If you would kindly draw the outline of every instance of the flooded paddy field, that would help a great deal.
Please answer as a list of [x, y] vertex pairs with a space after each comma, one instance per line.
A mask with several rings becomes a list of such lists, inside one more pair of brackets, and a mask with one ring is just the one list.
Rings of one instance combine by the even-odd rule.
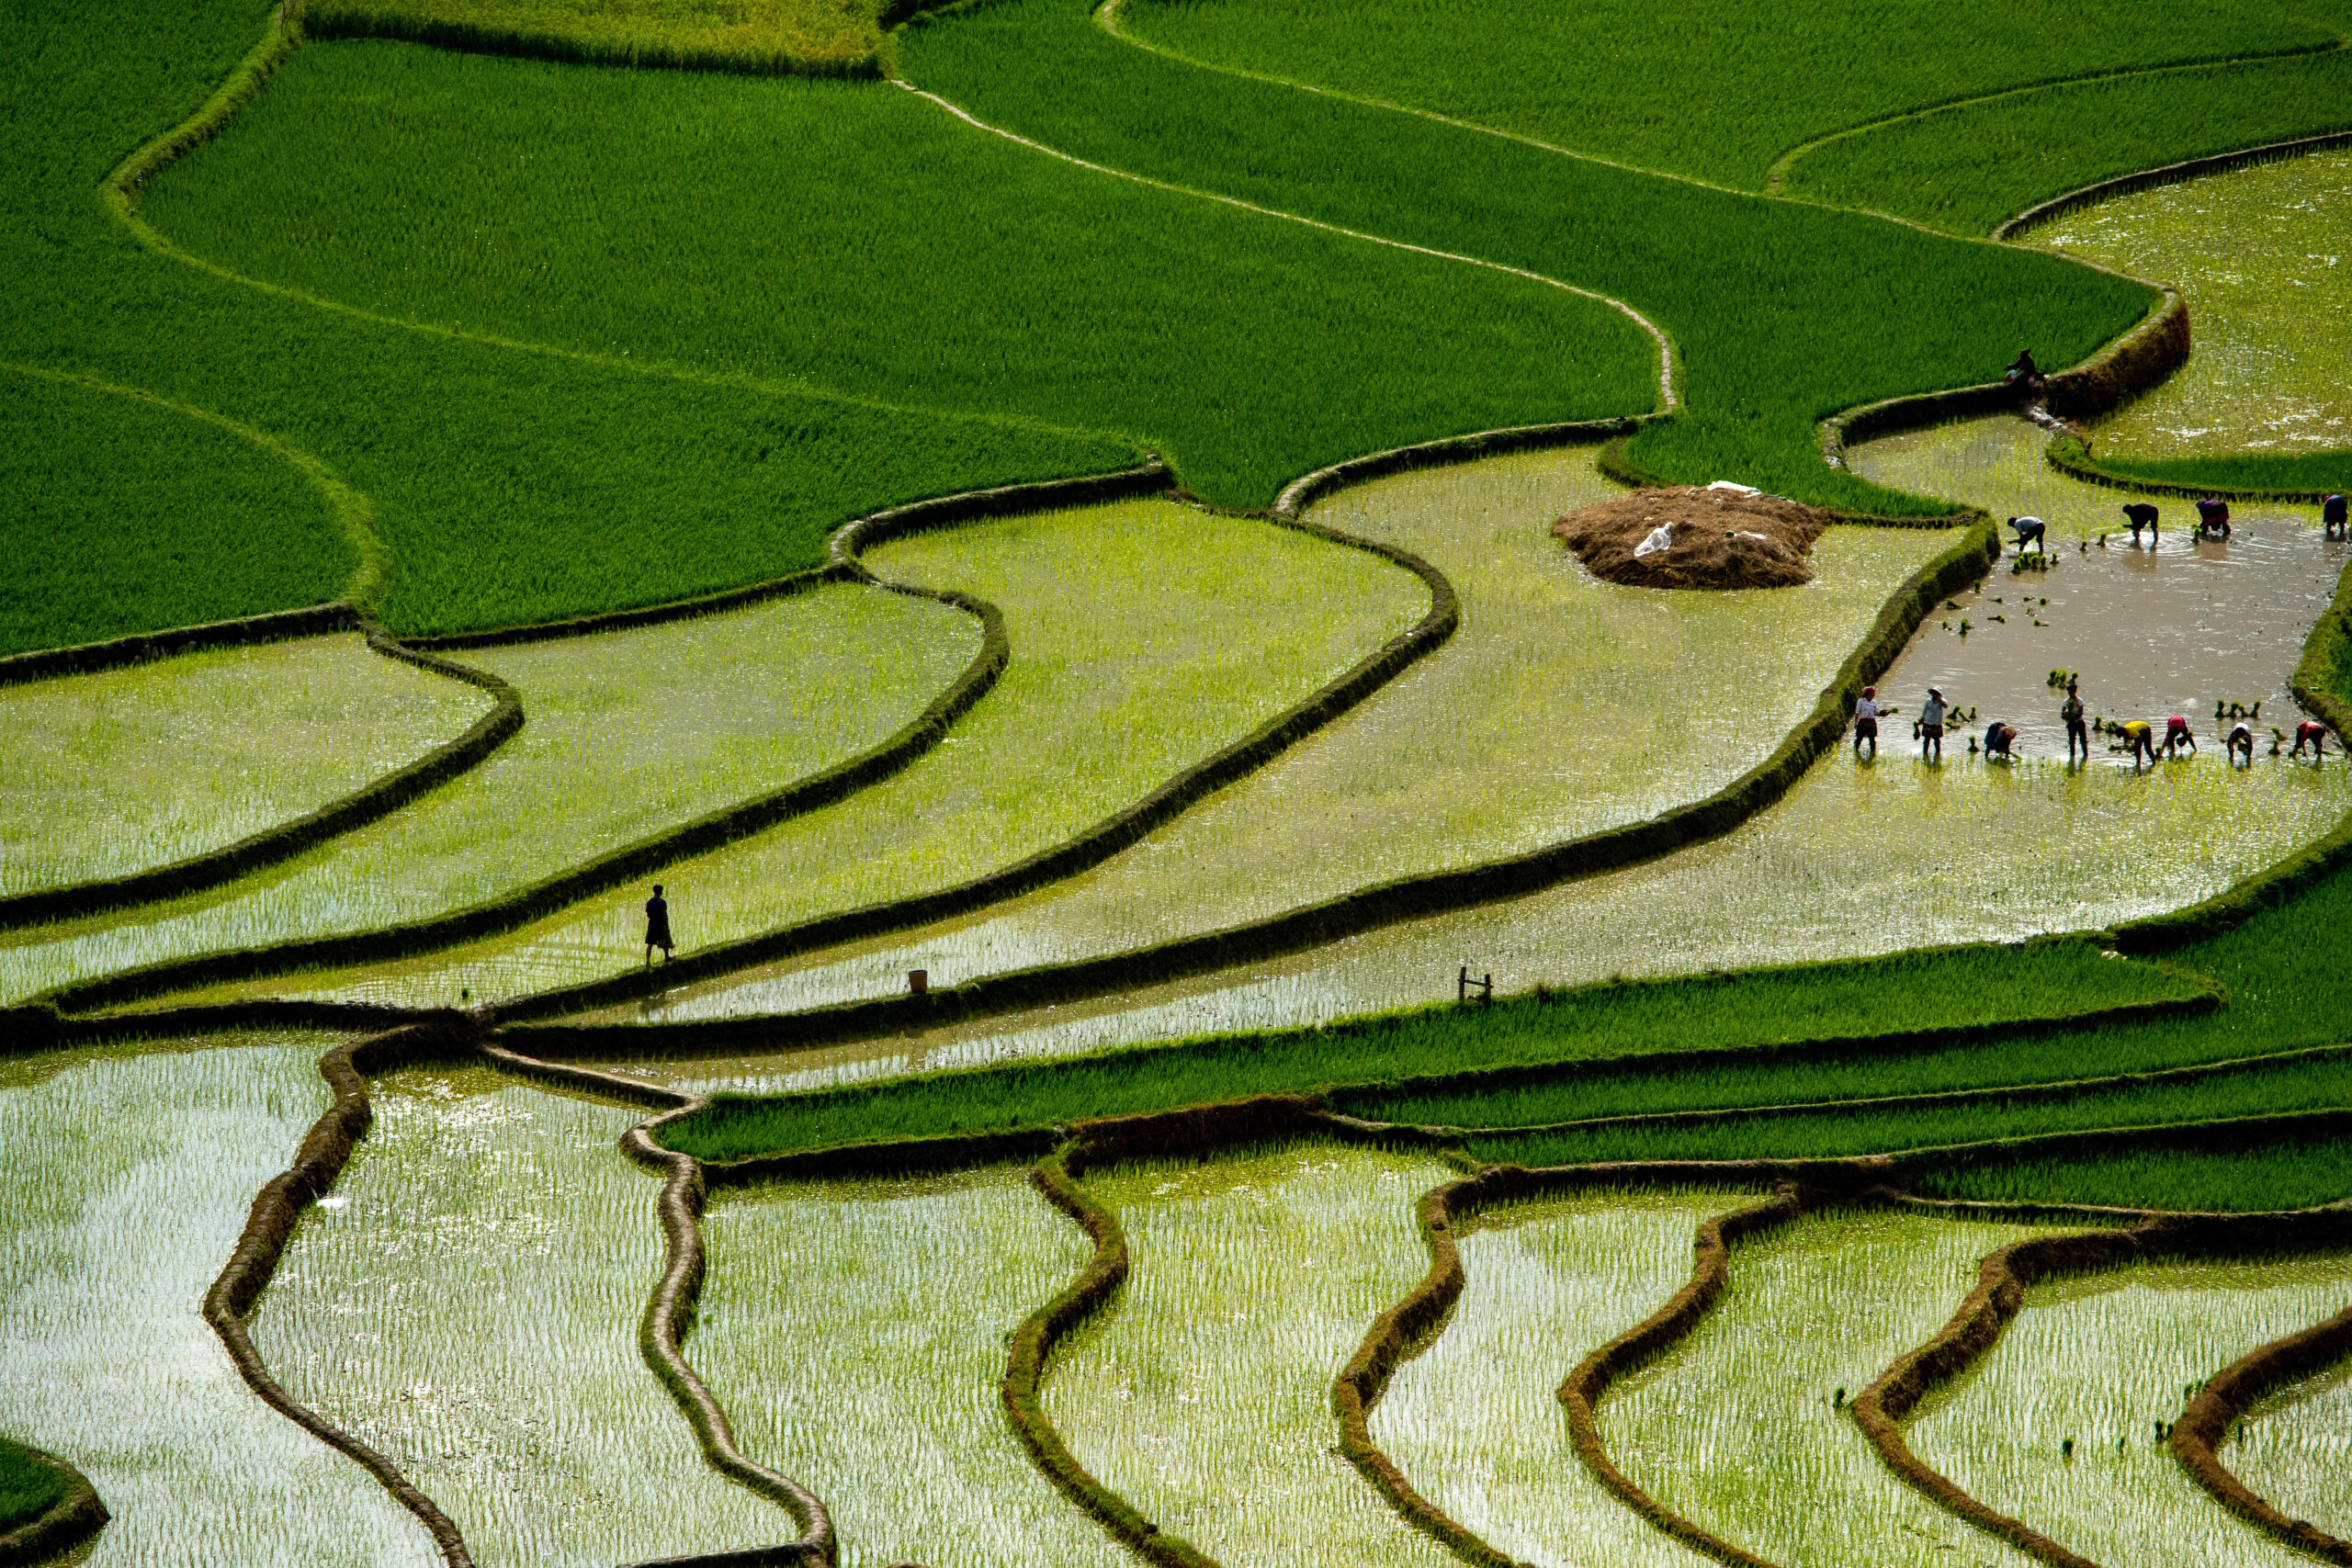
[[704, 1221], [710, 1267], [687, 1356], [727, 1410], [747, 1454], [808, 1484], [831, 1508], [848, 1568], [920, 1562], [934, 1568], [1117, 1568], [1127, 1553], [1036, 1472], [1000, 1405], [1007, 1335], [1070, 1280], [1092, 1254], [1088, 1238], [1030, 1187], [1021, 1168], [996, 1168], [923, 1180], [801, 1183], [717, 1191]]
[[199, 1311], [201, 1299], [232, 1252], [256, 1190], [283, 1169], [331, 1098], [316, 1065], [333, 1039], [284, 1034], [212, 1037], [169, 1046], [50, 1054], [0, 1063], [0, 1162], [12, 1191], [0, 1253], [0, 1430], [68, 1458], [90, 1478], [113, 1517], [80, 1562], [87, 1568], [178, 1568], [193, 1562], [233, 1562], [265, 1568], [429, 1568], [442, 1561], [429, 1535], [363, 1470], [279, 1416], [251, 1393]]
[[[1928, 1401], [1907, 1426], [1913, 1451], [1979, 1499], [2096, 1561], [2177, 1568], [2216, 1563], [2283, 1566], [2311, 1561], [2233, 1515], [2196, 1484], [2160, 1437], [2200, 1382], [2259, 1345], [2330, 1317], [2352, 1300], [2352, 1258], [2335, 1256], [2271, 1262], [2138, 1265], [2042, 1283], [2029, 1290], [2021, 1313], [1976, 1366]], [[2259, 1420], [2222, 1453], [2227, 1464], [2267, 1450], [2269, 1464], [2244, 1476], [2256, 1488], [2284, 1482], [2292, 1495], [2340, 1489], [2322, 1466], [2327, 1452], [2269, 1440]]]
[[1570, 1441], [1556, 1389], [1584, 1356], [1657, 1311], [1690, 1277], [1693, 1234], [1705, 1220], [1757, 1201], [1753, 1193], [1679, 1190], [1657, 1193], [1618, 1192], [1518, 1204], [1478, 1214], [1456, 1231], [1465, 1285], [1442, 1333], [1422, 1352], [1398, 1368], [1369, 1421], [1374, 1440], [1434, 1505], [1513, 1559], [1544, 1568], [1578, 1568], [1602, 1561], [1621, 1568], [1690, 1568], [1707, 1559], [1647, 1525], [1593, 1478]]
[[2322, 151], [2112, 197], [2067, 214], [2032, 231], [2030, 243], [2179, 287], [2190, 310], [2196, 352], [2174, 376], [2093, 429], [2094, 449], [2104, 455], [2165, 458], [2226, 453], [2290, 454], [2352, 446], [2352, 397], [2346, 390], [2341, 368], [2352, 346], [2352, 152]]
[[0, 688], [0, 896], [120, 876], [213, 851], [345, 796], [460, 735], [492, 706], [484, 691], [374, 653], [356, 633], [191, 654], [130, 667]]
[[605, 1564], [759, 1545], [797, 1534], [789, 1516], [709, 1469], [684, 1420], [639, 1356], [638, 1325], [663, 1263], [657, 1176], [627, 1159], [615, 1141], [642, 1112], [551, 1095], [479, 1068], [401, 1070], [376, 1082], [374, 1123], [334, 1191], [303, 1216], [252, 1323], [255, 1346], [293, 1397], [389, 1457], [457, 1523], [480, 1564]]
[[[1163, 500], [992, 521], [915, 536], [872, 551], [868, 562], [888, 578], [978, 594], [1003, 609], [1013, 651], [1004, 676], [941, 743], [892, 778], [841, 802], [664, 870], [676, 932], [689, 949], [748, 936], [832, 911], [952, 886], [1055, 845], [1101, 821], [1305, 698], [1426, 615], [1430, 595], [1419, 578], [1383, 558], [1252, 518], [1217, 516]], [[642, 887], [609, 894], [505, 936], [395, 965], [268, 983], [264, 990], [428, 1005], [520, 994], [610, 975], [642, 962]]]
[[1122, 1295], [1063, 1342], [1046, 1362], [1044, 1409], [1080, 1463], [1158, 1525], [1231, 1568], [1261, 1568], [1308, 1560], [1340, 1568], [1443, 1568], [1453, 1555], [1397, 1515], [1338, 1452], [1330, 1387], [1374, 1318], [1421, 1278], [1428, 1265], [1414, 1216], [1417, 1199], [1454, 1174], [1439, 1162], [1351, 1149], [1305, 1146], [1226, 1156], [1197, 1163], [1124, 1165], [1089, 1174], [1084, 1184], [1122, 1219], [1134, 1261]]
[[[2311, 1521], [2339, 1538], [2352, 1530], [2352, 1364], [2341, 1362], [2319, 1374], [2276, 1391], [2253, 1404], [2217, 1450], [2222, 1460], [2249, 1488], [2293, 1517]], [[2352, 1305], [2352, 1291], [2343, 1304]]]
[[1591, 449], [1572, 447], [1391, 478], [1344, 493], [1313, 511], [1315, 521], [1413, 550], [1443, 570], [1462, 598], [1463, 626], [1447, 645], [1332, 726], [1095, 870], [991, 911], [872, 943], [846, 959], [823, 955], [695, 988], [646, 1015], [662, 1021], [793, 1010], [876, 994], [922, 967], [936, 982], [1091, 956], [1263, 918], [1373, 883], [1482, 863], [1647, 818], [1712, 793], [1769, 756], [1806, 712], [1897, 586], [1957, 536], [1946, 529], [1833, 529], [1815, 548], [1815, 581], [1787, 589], [1701, 593], [1625, 587], [1594, 579], [1548, 531], [1558, 514], [1623, 492], [1593, 470]]

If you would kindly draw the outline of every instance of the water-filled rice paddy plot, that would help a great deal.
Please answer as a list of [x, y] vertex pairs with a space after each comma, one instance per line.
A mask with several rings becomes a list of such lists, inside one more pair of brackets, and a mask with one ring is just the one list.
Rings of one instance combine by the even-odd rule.
[[[1452, 998], [1457, 967], [1494, 974], [1501, 989], [1876, 953], [2103, 926], [2195, 903], [2331, 830], [2352, 806], [2352, 773], [2270, 756], [2270, 725], [2301, 718], [2288, 682], [2351, 552], [2322, 538], [2312, 507], [2241, 506], [2229, 542], [2197, 544], [2178, 525], [2134, 553], [2119, 508], [2129, 493], [2066, 479], [2041, 460], [2042, 432], [2009, 418], [1937, 427], [1858, 446], [1854, 467], [1879, 481], [1971, 499], [1998, 515], [2043, 516], [2062, 563], [2043, 573], [1989, 572], [1980, 589], [1938, 606], [1878, 686], [1899, 714], [1883, 724], [1877, 760], [1860, 762], [1843, 745], [1815, 763], [1785, 798], [1728, 835], [1656, 862], [1517, 899], [1351, 937], [1321, 949], [1092, 1004], [939, 1032], [931, 1047], [975, 1056], [1072, 1048], [1232, 1028], [1273, 1027]], [[2106, 718], [2188, 716], [2199, 743], [2196, 756], [2134, 773], [2096, 736], [2091, 767], [2067, 769], [2052, 670], [2080, 670], [2086, 704]], [[2001, 717], [2021, 729], [2018, 763], [1997, 764], [1969, 755], [1969, 727], [1948, 733], [1942, 766], [1922, 765], [1908, 728], [1929, 684], [1986, 723]], [[2255, 766], [2229, 768], [2212, 716], [2215, 699], [2263, 706]]]
[[351, 634], [216, 651], [0, 688], [0, 728], [10, 739], [0, 761], [0, 895], [15, 895], [119, 877], [214, 851], [339, 800], [456, 738], [491, 707], [487, 693], [379, 655]]
[[1630, 588], [1596, 580], [1547, 531], [1556, 515], [1623, 492], [1598, 476], [1589, 447], [1521, 455], [1388, 479], [1348, 490], [1312, 509], [1309, 520], [1412, 551], [1442, 570], [1462, 599], [1462, 626], [1447, 644], [1346, 716], [1095, 871], [987, 914], [747, 978], [713, 983], [650, 1011], [659, 1020], [777, 1011], [877, 993], [918, 967], [940, 983], [1136, 947], [1264, 918], [1379, 882], [1487, 862], [1644, 818], [1710, 794], [1769, 756], [1803, 716], [1899, 584], [1956, 537], [1951, 529], [1835, 528], [1815, 547], [1815, 581], [1795, 588], [1715, 593]]
[[[869, 552], [867, 563], [886, 578], [979, 595], [1004, 612], [1012, 653], [999, 682], [938, 746], [883, 784], [663, 872], [682, 953], [734, 941], [859, 905], [949, 887], [1071, 839], [1305, 699], [1429, 612], [1430, 592], [1418, 577], [1383, 558], [1253, 518], [1224, 517], [1159, 499], [1012, 518], [917, 536]], [[507, 936], [379, 970], [279, 981], [275, 989], [435, 1005], [461, 997], [501, 998], [609, 976], [642, 960], [641, 889], [598, 897]]]
[[[2020, 1313], [1976, 1365], [1928, 1400], [1907, 1426], [1912, 1451], [1977, 1499], [2097, 1562], [2169, 1565], [2303, 1563], [2311, 1559], [2260, 1532], [2203, 1492], [2177, 1462], [2162, 1437], [2200, 1382], [2265, 1342], [2304, 1329], [2341, 1311], [2352, 1288], [2352, 1261], [2339, 1255], [2274, 1262], [2135, 1264], [2030, 1286]], [[2246, 1423], [2220, 1453], [2252, 1486], [2290, 1508], [2305, 1504], [2342, 1523], [2341, 1483], [2325, 1471], [2331, 1439], [2308, 1418], [2327, 1409], [2324, 1395], [2301, 1416], [2294, 1404]]]
[[657, 1177], [628, 1161], [615, 1140], [641, 1112], [561, 1098], [472, 1068], [402, 1070], [374, 1084], [375, 1120], [334, 1192], [304, 1214], [251, 1323], [256, 1348], [293, 1397], [388, 1457], [455, 1521], [481, 1564], [592, 1564], [755, 1546], [797, 1533], [787, 1515], [710, 1470], [667, 1393], [639, 1358], [638, 1324], [663, 1265]]
[[709, 1269], [686, 1355], [728, 1411], [741, 1447], [757, 1461], [793, 1476], [827, 1502], [848, 1565], [918, 1562], [942, 1568], [1110, 1568], [1129, 1560], [1111, 1538], [1056, 1493], [1023, 1450], [1000, 1405], [1007, 1334], [1069, 1281], [1091, 1250], [1086, 1237], [1031, 1189], [1018, 1167], [918, 1179], [795, 1183], [715, 1190], [704, 1222]]
[[314, 1036], [214, 1036], [162, 1048], [119, 1048], [20, 1058], [0, 1066], [0, 1160], [12, 1191], [0, 1247], [0, 1430], [68, 1459], [86, 1474], [113, 1516], [85, 1558], [92, 1568], [160, 1568], [197, 1562], [231, 1562], [278, 1568], [424, 1568], [441, 1561], [429, 1536], [367, 1474], [254, 1398], [198, 1309], [205, 1291], [233, 1251], [255, 1190], [278, 1172], [330, 1100], [316, 1064], [333, 1041]]
[[[729, 806], [773, 792], [884, 741], [956, 679], [981, 645], [977, 619], [945, 604], [862, 585], [835, 584], [712, 617], [462, 652], [453, 657], [509, 680], [522, 695], [525, 727], [481, 765], [391, 816], [231, 888], [130, 917], [84, 921], [21, 934], [0, 955], [7, 989], [22, 995], [81, 976], [225, 948], [256, 946], [424, 920], [511, 896], [580, 863]], [[216, 718], [221, 744], [255, 730], [252, 718], [202, 709], [174, 719], [171, 734]], [[283, 766], [278, 736], [254, 736]]]
[[1374, 1317], [1419, 1280], [1428, 1265], [1414, 1219], [1414, 1201], [1451, 1174], [1434, 1160], [1311, 1145], [1238, 1153], [1195, 1163], [1136, 1162], [1090, 1172], [1084, 1185], [1121, 1218], [1133, 1258], [1124, 1292], [1054, 1350], [1044, 1375], [1044, 1412], [1082, 1466], [1159, 1527], [1230, 1568], [1302, 1562], [1437, 1568], [1455, 1559], [1403, 1518], [1339, 1456], [1330, 1386]]

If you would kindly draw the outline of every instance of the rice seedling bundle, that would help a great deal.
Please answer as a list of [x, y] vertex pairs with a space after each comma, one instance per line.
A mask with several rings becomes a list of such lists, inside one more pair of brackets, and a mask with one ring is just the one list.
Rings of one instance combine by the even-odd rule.
[[1511, 1558], [1544, 1568], [1577, 1568], [1598, 1561], [1635, 1568], [1688, 1568], [1705, 1560], [1649, 1526], [1596, 1482], [1570, 1443], [1555, 1390], [1584, 1355], [1656, 1312], [1690, 1276], [1692, 1235], [1706, 1219], [1755, 1201], [1751, 1193], [1676, 1191], [1597, 1195], [1491, 1211], [1456, 1233], [1465, 1280], [1464, 1292], [1437, 1339], [1396, 1372], [1370, 1422], [1374, 1441], [1438, 1507]]
[[310, 1035], [220, 1037], [162, 1050], [120, 1049], [16, 1059], [0, 1067], [0, 1154], [13, 1193], [0, 1248], [0, 1429], [71, 1461], [86, 1474], [113, 1515], [86, 1560], [93, 1568], [166, 1568], [201, 1560], [281, 1568], [426, 1568], [441, 1560], [427, 1534], [367, 1473], [254, 1398], [198, 1311], [200, 1299], [235, 1245], [255, 1190], [281, 1170], [329, 1100], [315, 1063], [332, 1041]]
[[845, 961], [714, 988], [662, 1010], [662, 1019], [785, 1010], [871, 993], [911, 967], [966, 977], [1115, 952], [1259, 919], [1383, 881], [1494, 860], [1654, 816], [1712, 793], [1766, 759], [1804, 716], [1896, 586], [1951, 541], [1937, 529], [1836, 529], [1815, 546], [1816, 581], [1801, 588], [1724, 593], [1628, 588], [1595, 580], [1548, 533], [1549, 519], [1613, 491], [1583, 449], [1512, 456], [1376, 481], [1315, 508], [1315, 521], [1403, 547], [1437, 565], [1462, 596], [1464, 624], [1445, 646], [1363, 705], [1107, 863], [1005, 912], [924, 931]]
[[1867, 130], [1805, 153], [1787, 166], [1785, 187], [1792, 196], [1893, 212], [1954, 233], [1982, 234], [2034, 204], [2095, 183], [2178, 162], [2344, 129], [2341, 97], [2352, 81], [2352, 56], [2335, 51], [2101, 81], [2058, 82], [2034, 93], [1963, 104]]
[[2196, 353], [2180, 370], [2093, 432], [2098, 459], [2160, 459], [2253, 450], [2268, 459], [2352, 446], [2352, 410], [2335, 372], [2352, 347], [2352, 286], [2342, 280], [2334, 258], [2352, 241], [2352, 155], [2339, 151], [2242, 168], [2115, 197], [2063, 216], [2033, 231], [2034, 243], [2139, 275], [2167, 279], [2183, 290], [2196, 328]]
[[356, 41], [302, 51], [222, 137], [158, 180], [144, 210], [160, 230], [200, 256], [335, 299], [471, 332], [884, 403], [1125, 434], [1166, 455], [1192, 490], [1217, 502], [1262, 507], [1296, 474], [1359, 453], [1468, 430], [1640, 412], [1655, 400], [1656, 355], [1644, 333], [1609, 306], [1555, 288], [1107, 177], [972, 130], [917, 97], [885, 86], [700, 73], [602, 71]]
[[1331, 222], [1537, 272], [1627, 301], [1675, 341], [1686, 412], [1635, 436], [1625, 455], [1636, 465], [1676, 484], [1733, 478], [1797, 500], [1855, 510], [1929, 513], [1941, 509], [1823, 466], [1815, 422], [1839, 410], [1901, 394], [1989, 381], [2023, 344], [2052, 366], [2071, 365], [2140, 320], [2154, 300], [2145, 287], [2041, 254], [1945, 240], [1899, 223], [1807, 204], [1769, 200], [1593, 162], [1455, 125], [1190, 64], [1114, 38], [1069, 0], [1011, 0], [908, 35], [902, 53], [908, 77], [986, 119], [1081, 157]]
[[[1003, 609], [1013, 652], [1006, 674], [942, 744], [881, 785], [663, 872], [677, 934], [688, 951], [858, 905], [951, 886], [1071, 838], [1295, 704], [1422, 616], [1429, 594], [1418, 578], [1380, 558], [1252, 519], [1215, 516], [1154, 499], [1001, 521], [916, 536], [868, 558], [888, 577], [978, 594]], [[401, 964], [324, 977], [319, 993], [444, 1003], [469, 987], [477, 997], [503, 996], [606, 975], [641, 961], [643, 891], [628, 888], [505, 936]]]
[[1569, 10], [1524, 2], [1465, 11], [1433, 0], [1386, 0], [1372, 7], [1323, 0], [1288, 6], [1258, 0], [1207, 6], [1131, 0], [1118, 16], [1125, 32], [1189, 57], [1444, 113], [1579, 151], [1758, 189], [1779, 156], [1814, 138], [1942, 102], [2064, 78], [2167, 62], [2310, 48], [2335, 37], [2325, 22], [2280, 7], [2257, 15], [2212, 0], [2148, 6], [2088, 4], [2062, 14], [2004, 3], [1904, 17], [1852, 0], [1808, 8], [1801, 26], [1771, 5], [1642, 4], [1615, 0]]
[[1016, 1167], [920, 1181], [799, 1184], [718, 1193], [704, 1221], [711, 1267], [687, 1355], [725, 1405], [746, 1452], [802, 1482], [828, 1503], [851, 1568], [912, 1561], [948, 1568], [1113, 1568], [1125, 1554], [1095, 1523], [1063, 1499], [1035, 1468], [1008, 1425], [1000, 1402], [1006, 1335], [1073, 1276], [1091, 1252], [1085, 1236], [1032, 1190]]
[[879, 73], [889, 51], [871, 0], [316, 0], [303, 14], [303, 27], [310, 37], [381, 37], [561, 60], [640, 66], [833, 75], [866, 75]]
[[[357, 559], [321, 495], [289, 464], [237, 435], [177, 412], [98, 389], [0, 371], [0, 492], [10, 498], [0, 534], [10, 565], [0, 583], [0, 655], [105, 639], [130, 633], [305, 606], [342, 592]], [[209, 570], [184, 570], [190, 558], [204, 558]]]
[[1419, 1279], [1428, 1265], [1414, 1221], [1414, 1200], [1452, 1174], [1437, 1161], [1305, 1145], [1227, 1156], [1196, 1165], [1138, 1164], [1094, 1173], [1087, 1185], [1120, 1213], [1134, 1261], [1122, 1296], [1058, 1348], [1046, 1368], [1043, 1405], [1079, 1461], [1160, 1527], [1232, 1568], [1312, 1560], [1343, 1568], [1372, 1564], [1437, 1568], [1453, 1558], [1405, 1521], [1337, 1453], [1329, 1387], [1374, 1318]]
[[464, 732], [491, 705], [483, 691], [380, 657], [354, 634], [193, 654], [158, 662], [0, 689], [0, 724], [10, 742], [0, 753], [0, 893], [13, 894], [123, 874], [214, 850], [345, 796]]
[[485, 1564], [600, 1564], [752, 1546], [795, 1534], [790, 1517], [710, 1470], [670, 1397], [640, 1359], [637, 1328], [664, 1256], [654, 1204], [662, 1183], [615, 1148], [616, 1134], [642, 1112], [553, 1097], [478, 1068], [403, 1071], [377, 1082], [375, 1122], [330, 1199], [306, 1213], [253, 1321], [255, 1345], [293, 1396], [390, 1457], [463, 1529], [476, 1561]]
[[1980, 1499], [2095, 1560], [2175, 1568], [2219, 1562], [2286, 1565], [2309, 1560], [2239, 1519], [2195, 1484], [2159, 1438], [2199, 1382], [2260, 1344], [2310, 1325], [2343, 1309], [2352, 1269], [2337, 1258], [2262, 1263], [2136, 1266], [2045, 1283], [2030, 1290], [2024, 1309], [1975, 1369], [1926, 1405], [1908, 1428], [1913, 1450]]
[[505, 677], [521, 692], [526, 725], [481, 765], [390, 817], [321, 847], [268, 878], [171, 908], [75, 923], [28, 936], [0, 963], [21, 985], [196, 953], [357, 931], [439, 915], [512, 893], [598, 855], [779, 787], [880, 743], [918, 713], [965, 668], [980, 642], [977, 622], [955, 608], [858, 585], [833, 585], [725, 615], [514, 647], [465, 650], [458, 658]]
[[1597, 1412], [1602, 1439], [1612, 1458], [1634, 1483], [1698, 1524], [1787, 1568], [1860, 1562], [1900, 1565], [1948, 1562], [1955, 1551], [1989, 1564], [2021, 1565], [2033, 1561], [1945, 1514], [1888, 1469], [1844, 1409], [1840, 1396], [1860, 1392], [1887, 1364], [1939, 1328], [1975, 1282], [1977, 1258], [1996, 1247], [2034, 1233], [2031, 1227], [1964, 1223], [1882, 1211], [1855, 1211], [1800, 1221], [1735, 1248], [1727, 1290], [1692, 1334], [1611, 1391]]

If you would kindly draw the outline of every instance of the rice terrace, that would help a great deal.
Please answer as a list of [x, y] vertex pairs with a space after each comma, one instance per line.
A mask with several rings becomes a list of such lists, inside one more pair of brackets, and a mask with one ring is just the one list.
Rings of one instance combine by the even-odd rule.
[[10, 139], [0, 173], [0, 1562], [116, 1568], [2199, 1568], [2352, 1561], [2352, 0], [19, 0], [0, 8]]

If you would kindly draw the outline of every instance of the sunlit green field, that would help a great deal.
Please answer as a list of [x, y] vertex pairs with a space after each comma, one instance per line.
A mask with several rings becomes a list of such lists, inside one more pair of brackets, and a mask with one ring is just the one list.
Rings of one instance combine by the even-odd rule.
[[[2177, 284], [2192, 318], [2186, 365], [2111, 364], [2088, 460], [2146, 483], [2321, 491], [2335, 484], [2347, 155], [2247, 150], [2352, 130], [2352, 4], [1974, 0], [1915, 16], [1855, 5], [1012, 0], [944, 8], [865, 0], [140, 0], [1, 14], [0, 898], [156, 870], [302, 820], [485, 721], [488, 691], [403, 660], [401, 637], [515, 696], [520, 728], [375, 818], [197, 891], [0, 937], [0, 1528], [58, 1531], [29, 1558], [104, 1567], [788, 1562], [814, 1568], [2022, 1564], [1970, 1511], [1996, 1510], [2111, 1568], [2352, 1558], [2233, 1514], [2167, 1450], [2165, 1427], [2221, 1368], [2342, 1314], [2352, 1138], [2352, 765], [2289, 754], [2298, 724], [2352, 715], [2352, 551], [2309, 506], [2242, 499], [2227, 541], [2192, 539], [2183, 496], [2142, 544], [2052, 415], [1984, 390], [2020, 347], [2061, 371], [2120, 342]], [[1802, 588], [1646, 591], [1596, 581], [1549, 528], [1646, 477], [1741, 483], [1839, 508]], [[2237, 1260], [2060, 1271], [1902, 1420], [1913, 1453], [1967, 1495], [1906, 1480], [1851, 1401], [1952, 1319], [1997, 1247], [2187, 1212]], [[2220, 1425], [2219, 1459], [2281, 1515], [2346, 1531], [2345, 1362], [2324, 1356]], [[2198, 750], [2138, 768], [2107, 726], [2179, 715]], [[2013, 219], [2093, 181], [2241, 152], [2190, 177]], [[1980, 562], [1991, 524], [2043, 519], [2045, 554]], [[1887, 709], [1875, 751], [1834, 731], [1867, 679]], [[2070, 674], [2102, 731], [2075, 764], [2057, 713]], [[1939, 761], [1911, 731], [1930, 686], [1956, 705]], [[679, 963], [649, 963], [644, 900], [661, 884]], [[1590, 1406], [1562, 1380], [1640, 1336]], [[2221, 753], [2232, 708], [2255, 710], [2252, 760]]]

